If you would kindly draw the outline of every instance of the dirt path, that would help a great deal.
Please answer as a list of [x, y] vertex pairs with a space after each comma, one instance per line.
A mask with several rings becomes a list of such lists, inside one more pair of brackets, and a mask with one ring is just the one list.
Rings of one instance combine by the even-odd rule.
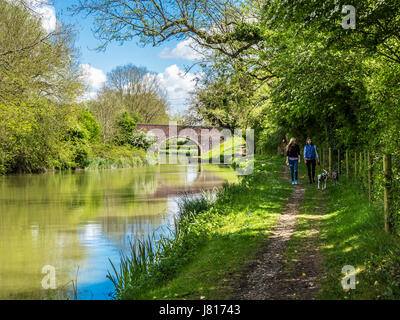
[[[305, 187], [302, 183], [295, 186], [283, 212], [267, 244], [261, 248], [259, 260], [260, 262], [249, 267], [249, 271], [237, 290], [237, 298], [245, 300], [265, 300], [288, 299], [312, 299], [315, 295], [318, 289], [317, 285], [321, 259], [319, 257], [317, 248], [311, 243], [305, 243], [306, 248], [303, 251], [300, 259], [295, 261], [293, 271], [288, 272], [285, 267], [287, 262], [285, 255], [288, 242], [295, 231], [296, 222], [296, 218], [305, 193]], [[282, 175], [284, 179], [289, 180], [287, 167]]]

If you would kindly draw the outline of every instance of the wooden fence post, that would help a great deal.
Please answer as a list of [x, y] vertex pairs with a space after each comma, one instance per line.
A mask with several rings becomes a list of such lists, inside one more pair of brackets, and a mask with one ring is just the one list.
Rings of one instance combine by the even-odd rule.
[[385, 225], [385, 229], [387, 232], [394, 233], [394, 226], [392, 212], [392, 163], [390, 154], [384, 154], [383, 162], [384, 178], [384, 205]]
[[349, 175], [349, 150], [346, 150], [346, 154], [345, 158], [346, 164], [346, 176], [348, 179]]
[[324, 164], [325, 169], [328, 168], [329, 162], [329, 152], [328, 148], [325, 148], [325, 166]]
[[361, 151], [359, 154], [359, 176], [362, 181], [362, 175], [363, 171], [362, 173], [363, 167], [363, 154]]
[[320, 164], [323, 169], [324, 154], [323, 156], [324, 150], [325, 149], [321, 148], [320, 160]]
[[358, 174], [357, 167], [357, 152], [354, 152], [354, 174], [356, 178], [357, 176], [357, 172]]
[[322, 148], [321, 151], [321, 168], [325, 167], [324, 166], [324, 148]]
[[363, 153], [363, 161], [364, 175], [364, 179], [366, 182], [367, 188], [368, 186], [368, 169], [369, 167], [368, 162], [367, 153], [365, 150]]
[[368, 179], [368, 194], [369, 202], [373, 201], [372, 200], [372, 170], [371, 155], [369, 150], [367, 153], [367, 161]]
[[332, 149], [333, 148], [329, 147], [328, 152], [328, 166], [329, 170], [328, 170], [330, 174], [332, 171]]

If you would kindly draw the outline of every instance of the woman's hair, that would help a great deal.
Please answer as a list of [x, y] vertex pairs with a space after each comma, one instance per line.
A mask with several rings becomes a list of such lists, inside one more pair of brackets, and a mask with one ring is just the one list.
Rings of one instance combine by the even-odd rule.
[[295, 143], [295, 139], [293, 136], [290, 140], [288, 145], [287, 146], [287, 151], [290, 151], [292, 147]]

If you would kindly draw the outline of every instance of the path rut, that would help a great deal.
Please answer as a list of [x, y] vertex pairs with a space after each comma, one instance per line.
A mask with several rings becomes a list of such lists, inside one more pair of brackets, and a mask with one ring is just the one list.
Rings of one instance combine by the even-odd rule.
[[[283, 212], [280, 216], [277, 225], [273, 231], [266, 245], [261, 248], [259, 263], [253, 266], [239, 286], [237, 290], [237, 298], [245, 300], [265, 300], [300, 299], [312, 299], [319, 288], [317, 286], [320, 261], [317, 248], [308, 248], [306, 253], [310, 259], [300, 261], [295, 264], [302, 270], [307, 270], [308, 276], [302, 278], [302, 273], [295, 275], [285, 272], [285, 254], [288, 242], [295, 231], [296, 222], [296, 218], [305, 193], [305, 187], [302, 183], [295, 186]], [[286, 166], [282, 175], [284, 179], [289, 180], [287, 167]]]

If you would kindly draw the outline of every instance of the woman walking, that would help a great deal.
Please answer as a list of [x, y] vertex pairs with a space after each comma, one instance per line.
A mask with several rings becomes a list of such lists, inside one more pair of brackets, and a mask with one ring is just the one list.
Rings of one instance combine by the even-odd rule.
[[300, 149], [298, 145], [296, 143], [296, 138], [291, 138], [289, 143], [287, 147], [287, 151], [286, 164], [290, 165], [290, 172], [291, 176], [292, 184], [298, 184], [298, 165], [300, 162]]
[[309, 180], [311, 184], [315, 183], [315, 172], [316, 162], [317, 160], [319, 164], [319, 157], [316, 148], [315, 144], [312, 143], [312, 140], [309, 136], [306, 141], [306, 144], [304, 148], [304, 161], [307, 166]]

